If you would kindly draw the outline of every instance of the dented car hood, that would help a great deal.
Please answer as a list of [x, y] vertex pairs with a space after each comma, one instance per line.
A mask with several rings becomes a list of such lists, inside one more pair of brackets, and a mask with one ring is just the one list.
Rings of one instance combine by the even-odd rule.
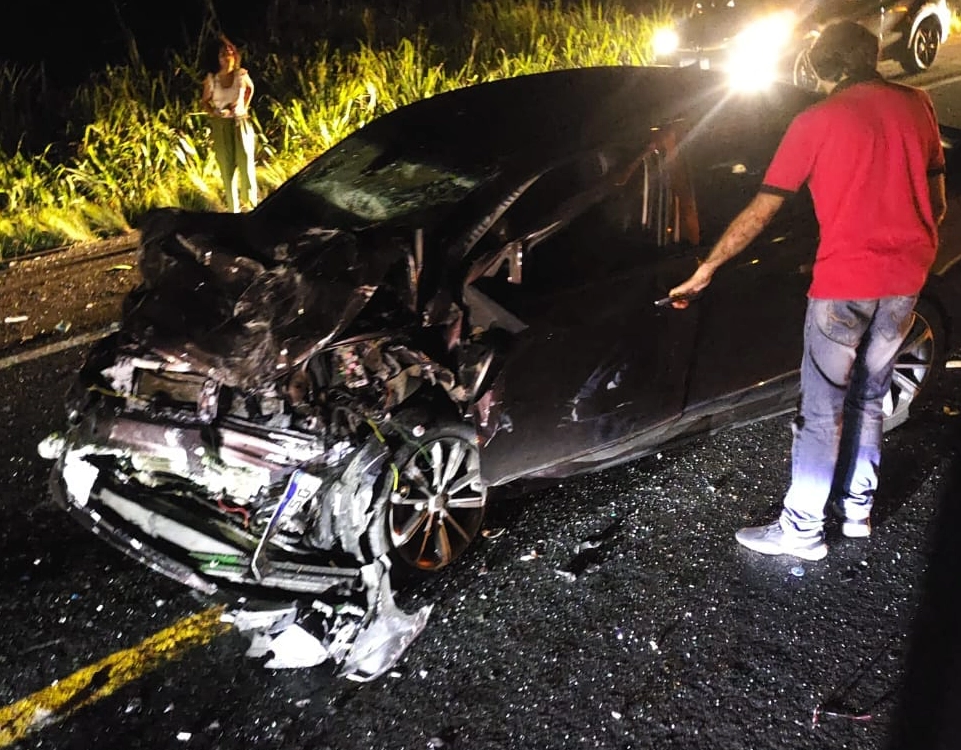
[[403, 310], [413, 310], [413, 282], [407, 273], [410, 249], [392, 238], [375, 242], [368, 234], [313, 227], [294, 233], [289, 239], [268, 245], [252, 243], [248, 216], [190, 213], [166, 209], [149, 215], [143, 225], [140, 261], [143, 284], [126, 302], [125, 330], [146, 345], [202, 364], [204, 369], [227, 384], [245, 387], [276, 376], [335, 339], [353, 322], [391, 272], [395, 274], [391, 291]]

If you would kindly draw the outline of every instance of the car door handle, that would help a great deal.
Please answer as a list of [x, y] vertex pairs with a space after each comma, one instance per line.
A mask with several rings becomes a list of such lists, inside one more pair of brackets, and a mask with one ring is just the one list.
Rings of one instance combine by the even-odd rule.
[[658, 307], [664, 307], [670, 305], [675, 302], [682, 301], [693, 301], [701, 297], [701, 292], [697, 292], [693, 293], [663, 297], [654, 301], [654, 305]]

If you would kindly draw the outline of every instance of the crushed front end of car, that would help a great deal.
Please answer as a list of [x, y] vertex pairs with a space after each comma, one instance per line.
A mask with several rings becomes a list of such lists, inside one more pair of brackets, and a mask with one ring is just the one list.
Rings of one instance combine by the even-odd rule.
[[151, 218], [143, 229], [140, 264], [144, 282], [128, 297], [120, 330], [94, 347], [68, 395], [69, 429], [46, 440], [40, 452], [55, 460], [50, 482], [54, 497], [79, 521], [130, 556], [183, 583], [230, 604], [232, 622], [252, 635], [251, 655], [274, 654], [269, 666], [303, 666], [333, 658], [352, 679], [374, 679], [392, 666], [425, 625], [430, 607], [406, 615], [395, 604], [388, 574], [395, 563], [431, 570], [443, 567], [466, 547], [481, 523], [485, 499], [470, 414], [482, 355], [452, 334], [450, 316], [425, 321], [417, 304], [414, 243], [387, 236], [359, 236], [350, 232], [307, 230], [264, 250], [245, 240], [247, 217], [163, 211]]

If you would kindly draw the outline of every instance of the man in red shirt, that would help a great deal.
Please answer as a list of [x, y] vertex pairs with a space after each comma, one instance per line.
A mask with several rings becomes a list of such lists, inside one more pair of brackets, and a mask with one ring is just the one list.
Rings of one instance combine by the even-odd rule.
[[850, 538], [870, 536], [870, 513], [878, 480], [882, 431], [882, 400], [890, 388], [895, 356], [911, 325], [915, 301], [936, 255], [938, 227], [945, 213], [944, 157], [933, 105], [924, 91], [884, 81], [877, 72], [879, 38], [855, 22], [839, 22], [826, 28], [810, 51], [811, 65], [832, 90], [828, 97], [798, 115], [784, 136], [755, 198], [732, 222], [704, 262], [688, 280], [671, 290], [675, 308], [688, 305], [684, 298], [705, 290], [717, 268], [747, 247], [774, 216], [785, 199], [808, 183], [821, 231], [808, 300], [801, 371], [801, 400], [793, 428], [792, 479], [780, 518], [769, 525], [740, 529], [736, 541], [757, 552], [819, 560], [828, 553], [822, 528], [828, 503], [843, 518], [842, 533]]

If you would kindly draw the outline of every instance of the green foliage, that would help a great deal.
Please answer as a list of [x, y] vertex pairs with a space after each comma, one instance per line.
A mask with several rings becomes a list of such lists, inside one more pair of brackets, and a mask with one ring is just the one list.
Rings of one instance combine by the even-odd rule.
[[[652, 28], [664, 10], [641, 16], [592, 0], [577, 4], [531, 0], [491, 0], [473, 3], [448, 3], [446, 12], [431, 14], [429, 24], [417, 24], [410, 12], [378, 18], [358, 0], [336, 4], [336, 20], [357, 34], [353, 42], [334, 47], [327, 41], [289, 53], [247, 51], [245, 62], [255, 76], [254, 125], [260, 139], [257, 176], [263, 192], [269, 192], [311, 159], [378, 116], [424, 97], [483, 81], [562, 68], [648, 63]], [[202, 75], [199, 45], [190, 56], [172, 56], [167, 71], [149, 72], [134, 54], [130, 65], [108, 68], [78, 89], [71, 101], [68, 134], [75, 133], [77, 142], [50, 146], [34, 155], [17, 145], [12, 157], [0, 156], [0, 257], [125, 232], [144, 211], [164, 205], [203, 210], [222, 210], [222, 188], [209, 141], [206, 119], [198, 109]], [[36, 117], [24, 100], [43, 75], [16, 68], [0, 68], [0, 97]], [[17, 123], [0, 119], [4, 134], [33, 127], [33, 120]], [[326, 20], [335, 19], [334, 5], [328, 4]]]

